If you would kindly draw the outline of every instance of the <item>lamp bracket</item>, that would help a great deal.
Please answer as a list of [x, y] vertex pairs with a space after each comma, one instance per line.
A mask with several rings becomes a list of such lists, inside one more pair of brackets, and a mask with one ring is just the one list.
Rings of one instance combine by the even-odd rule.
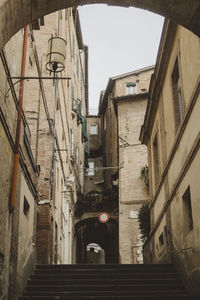
[[[17, 81], [11, 84], [13, 85], [13, 86], [20, 82], [24, 80], [31, 80], [33, 79], [44, 80], [42, 79], [47, 80], [49, 79], [54, 81], [55, 79], [55, 77], [43, 76], [31, 76], [21, 77], [17, 76], [11, 77], [13, 76], [7, 76], [7, 79], [10, 80], [17, 79]], [[71, 80], [71, 77], [56, 77], [56, 80]], [[9, 88], [6, 93], [5, 96], [6, 97], [8, 93], [11, 89], [12, 88]]]

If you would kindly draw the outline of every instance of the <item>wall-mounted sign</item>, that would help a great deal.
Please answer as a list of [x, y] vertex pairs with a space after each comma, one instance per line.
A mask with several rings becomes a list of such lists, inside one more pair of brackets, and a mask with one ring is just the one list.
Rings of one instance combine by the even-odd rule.
[[130, 218], [133, 219], [138, 219], [138, 216], [139, 212], [137, 211], [130, 211]]
[[108, 222], [110, 217], [108, 213], [104, 212], [103, 212], [99, 214], [98, 218], [101, 223], [107, 223]]

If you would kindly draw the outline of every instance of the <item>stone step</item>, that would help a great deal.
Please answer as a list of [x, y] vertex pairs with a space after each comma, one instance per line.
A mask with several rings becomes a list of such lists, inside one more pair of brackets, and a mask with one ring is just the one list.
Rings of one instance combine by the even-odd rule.
[[35, 274], [48, 274], [51, 272], [53, 272], [55, 274], [82, 274], [83, 277], [86, 274], [96, 274], [98, 271], [98, 274], [118, 274], [116, 273], [123, 274], [127, 274], [141, 273], [149, 274], [153, 272], [154, 273], [170, 273], [173, 271], [170, 269], [152, 269], [148, 268], [148, 269], [139, 268], [134, 270], [135, 269], [128, 269], [124, 268], [120, 270], [116, 269], [72, 269], [37, 269], [35, 270]]
[[184, 295], [160, 295], [162, 296], [156, 295], [137, 295], [125, 296], [127, 295], [120, 296], [114, 295], [116, 296], [109, 295], [111, 296], [87, 296], [89, 295], [84, 296], [84, 295], [80, 297], [81, 296], [62, 296], [62, 298], [51, 296], [43, 295], [45, 296], [32, 296], [32, 294], [30, 298], [30, 296], [24, 296], [19, 298], [19, 300], [199, 300], [199, 297]]
[[155, 284], [159, 286], [159, 285], [168, 284], [166, 285], [172, 284], [172, 285], [176, 284], [180, 284], [180, 280], [173, 278], [141, 278], [139, 279], [135, 277], [136, 278], [116, 278], [118, 279], [109, 278], [105, 279], [105, 278], [96, 279], [92, 278], [82, 278], [70, 279], [62, 278], [59, 280], [55, 277], [50, 280], [44, 277], [42, 280], [37, 278], [28, 281], [28, 286], [52, 286], [52, 283], [54, 286], [73, 285], [80, 285], [84, 284], [93, 285], [101, 285], [99, 286], [112, 284], [115, 285], [128, 285], [126, 284], [136, 285], [140, 284], [149, 285]]
[[40, 265], [36, 265], [36, 269], [81, 269], [85, 269], [89, 270], [90, 269], [115, 269], [157, 269], [155, 270], [162, 269], [173, 269], [173, 266], [170, 264], [61, 264], [53, 265], [44, 264]]
[[34, 299], [37, 300], [43, 299], [54, 300], [107, 300], [151, 300], [190, 300], [192, 299], [197, 300], [199, 298], [191, 298], [185, 291], [180, 281], [177, 277], [172, 265], [118, 265], [115, 264], [111, 265], [38, 265], [34, 273], [28, 283], [23, 296], [20, 300]]
[[154, 295], [163, 295], [163, 294], [167, 295], [172, 295], [177, 294], [184, 295], [184, 291], [180, 288], [176, 287], [166, 287], [166, 286], [158, 288], [155, 286], [132, 287], [122, 288], [111, 287], [97, 288], [85, 287], [80, 287], [76, 286], [78, 287], [70, 287], [72, 288], [66, 287], [60, 288], [54, 287], [50, 288], [50, 287], [46, 288], [36, 287], [32, 288], [28, 287], [25, 290], [24, 296], [25, 295], [35, 295], [41, 296], [39, 295], [60, 296], [75, 296], [90, 295], [95, 296], [122, 295], [120, 296], [126, 295], [130, 296], [134, 294], [135, 295], [145, 295], [150, 293]]
[[[45, 280], [51, 281], [52, 280], [60, 280], [58, 281], [65, 279], [65, 280], [72, 279], [72, 280], [77, 279], [88, 278], [88, 280], [91, 279], [109, 279], [111, 278], [110, 273], [102, 273], [104, 274], [97, 272], [90, 274], [86, 273], [84, 277], [82, 273], [65, 273], [63, 278], [63, 274], [48, 273], [48, 274], [36, 274], [31, 276], [31, 280], [36, 280], [40, 281]], [[133, 272], [131, 275], [131, 279], [159, 279], [161, 278], [166, 279], [171, 279], [176, 280], [177, 276], [174, 272], [167, 272], [163, 273], [159, 272], [155, 272], [151, 271], [153, 272], [143, 273]], [[112, 279], [130, 279], [130, 274], [117, 272], [112, 274]]]

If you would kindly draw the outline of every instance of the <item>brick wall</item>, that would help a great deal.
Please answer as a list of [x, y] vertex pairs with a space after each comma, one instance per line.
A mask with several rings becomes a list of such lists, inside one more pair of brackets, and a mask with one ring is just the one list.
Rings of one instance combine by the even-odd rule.
[[51, 209], [48, 203], [45, 205], [40, 205], [38, 206], [37, 219], [37, 236], [36, 240], [37, 250], [37, 262], [42, 264], [46, 264], [50, 263], [49, 254], [50, 256], [52, 234], [51, 231]]

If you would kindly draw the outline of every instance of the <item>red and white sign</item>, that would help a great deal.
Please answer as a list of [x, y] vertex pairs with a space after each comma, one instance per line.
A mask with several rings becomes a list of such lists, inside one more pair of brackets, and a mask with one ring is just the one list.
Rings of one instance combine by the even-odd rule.
[[101, 223], [107, 223], [108, 222], [110, 217], [108, 213], [104, 212], [103, 212], [99, 214], [98, 218]]

